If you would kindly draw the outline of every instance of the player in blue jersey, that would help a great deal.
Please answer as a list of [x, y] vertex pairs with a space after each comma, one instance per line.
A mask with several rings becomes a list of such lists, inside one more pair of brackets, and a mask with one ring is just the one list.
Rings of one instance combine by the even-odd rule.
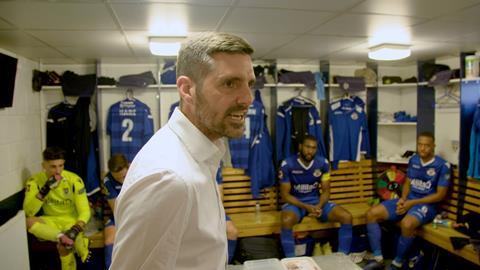
[[450, 166], [448, 162], [434, 154], [435, 143], [433, 134], [429, 132], [423, 132], [417, 136], [417, 154], [410, 159], [407, 170], [407, 180], [404, 185], [401, 198], [389, 200], [383, 202], [370, 208], [366, 214], [368, 235], [371, 248], [375, 259], [366, 265], [364, 269], [383, 269], [383, 258], [381, 248], [381, 230], [378, 223], [385, 220], [400, 221], [401, 231], [401, 235], [397, 243], [396, 254], [395, 258], [392, 262], [390, 269], [400, 269], [402, 265], [405, 255], [413, 242], [416, 229], [422, 225], [431, 221], [436, 214], [436, 203], [440, 202], [446, 196], [450, 180]]
[[[281, 241], [286, 258], [295, 256], [294, 247], [294, 241], [292, 229], [294, 225], [301, 221], [303, 217], [307, 215], [316, 217], [323, 222], [330, 221], [336, 221], [342, 223], [339, 232], [339, 246], [338, 251], [347, 254], [350, 252], [350, 248], [352, 237], [352, 216], [348, 211], [332, 202], [329, 201], [330, 189], [330, 184], [329, 163], [324, 157], [316, 156], [317, 148], [317, 140], [312, 136], [308, 135], [303, 138], [302, 142], [299, 146], [299, 151], [298, 155], [291, 156], [283, 161], [279, 172], [281, 197], [287, 202], [282, 208], [282, 214], [281, 221], [282, 225], [281, 234]], [[321, 196], [319, 192], [321, 188]]]
[[109, 208], [104, 211], [106, 219], [105, 228], [104, 230], [105, 258], [106, 269], [109, 269], [111, 262], [113, 247], [115, 236], [115, 223], [113, 215], [113, 212], [115, 208], [115, 201], [120, 192], [121, 188], [129, 167], [129, 163], [125, 155], [116, 153], [112, 155], [108, 162], [109, 171], [103, 181], [103, 191], [106, 197]]
[[145, 143], [150, 139], [154, 132], [153, 118], [151, 114], [150, 109], [147, 105], [135, 99], [131, 99], [127, 98], [112, 105], [109, 109], [106, 127], [107, 131], [111, 138], [111, 153], [122, 153], [126, 155], [127, 159], [131, 162], [135, 156]]

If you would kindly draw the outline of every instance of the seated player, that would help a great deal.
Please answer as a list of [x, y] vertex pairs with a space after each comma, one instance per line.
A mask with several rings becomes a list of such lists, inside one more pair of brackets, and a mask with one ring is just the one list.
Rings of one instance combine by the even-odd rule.
[[384, 269], [383, 257], [381, 247], [381, 230], [378, 223], [385, 220], [400, 221], [401, 231], [401, 235], [398, 241], [396, 251], [396, 255], [389, 269], [400, 269], [403, 263], [404, 258], [412, 243], [415, 237], [415, 232], [418, 227], [433, 220], [436, 214], [436, 203], [440, 202], [445, 196], [447, 192], [450, 180], [450, 167], [449, 163], [434, 154], [435, 142], [433, 133], [423, 132], [417, 136], [417, 153], [410, 159], [407, 170], [407, 179], [403, 187], [401, 198], [389, 200], [383, 202], [370, 208], [366, 214], [368, 235], [371, 248], [374, 256], [374, 260], [367, 264], [363, 269]]
[[129, 167], [129, 163], [125, 155], [121, 154], [113, 154], [109, 160], [108, 163], [109, 172], [108, 172], [103, 181], [104, 187], [103, 191], [106, 196], [107, 201], [109, 209], [105, 209], [106, 217], [108, 218], [105, 224], [104, 234], [105, 252], [105, 259], [106, 269], [109, 269], [111, 263], [114, 239], [115, 239], [115, 223], [113, 214], [115, 207], [115, 200], [119, 194], [124, 180], [127, 173]]
[[[323, 157], [315, 156], [317, 149], [317, 141], [315, 137], [308, 135], [303, 138], [301, 145], [299, 143], [299, 153], [289, 157], [282, 162], [279, 173], [281, 197], [287, 202], [282, 208], [281, 221], [281, 241], [286, 258], [295, 256], [295, 247], [292, 229], [294, 225], [300, 222], [305, 215], [316, 217], [322, 222], [331, 221], [336, 221], [342, 223], [338, 233], [338, 240], [339, 244], [338, 251], [349, 255], [352, 238], [352, 216], [348, 211], [332, 202], [329, 201], [330, 189], [330, 185], [329, 162]], [[321, 188], [321, 196], [319, 192]]]
[[[88, 245], [88, 238], [85, 237], [83, 231], [87, 222], [89, 221], [91, 214], [83, 181], [79, 176], [64, 169], [65, 157], [65, 151], [58, 147], [49, 147], [44, 150], [42, 163], [43, 171], [36, 174], [27, 180], [25, 197], [23, 206], [27, 217], [27, 225], [28, 231], [40, 239], [55, 242], [57, 243], [57, 249], [59, 253], [62, 269], [76, 269], [76, 261], [74, 255], [74, 250], [84, 263], [87, 259], [89, 254]], [[44, 213], [40, 216], [34, 216], [42, 209]]]

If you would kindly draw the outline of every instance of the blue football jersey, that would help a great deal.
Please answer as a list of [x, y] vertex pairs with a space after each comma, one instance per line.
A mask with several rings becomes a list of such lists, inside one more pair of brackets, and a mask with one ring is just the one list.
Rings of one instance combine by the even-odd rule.
[[329, 122], [330, 128], [329, 139], [330, 151], [329, 155], [333, 168], [337, 168], [338, 162], [341, 160], [360, 161], [360, 153], [364, 153], [369, 154], [369, 144], [366, 113], [365, 114], [363, 101], [357, 97], [352, 98], [347, 98], [336, 101], [329, 105]]
[[469, 164], [468, 168], [467, 175], [468, 176], [479, 179], [480, 177], [480, 100], [476, 107], [474, 114], [473, 121], [470, 134], [469, 151], [470, 154], [469, 159]]
[[112, 105], [109, 110], [107, 121], [107, 134], [109, 134], [111, 138], [111, 153], [121, 153], [125, 155], [130, 163], [135, 156], [142, 147], [150, 138], [154, 134], [153, 118], [150, 112], [150, 108], [145, 104], [135, 99], [126, 99]]
[[115, 180], [111, 174], [112, 173], [108, 173], [105, 177], [103, 181], [104, 187], [104, 192], [108, 200], [112, 199], [116, 199], [120, 192], [123, 184]]
[[421, 198], [436, 193], [437, 189], [437, 186], [448, 187], [450, 183], [450, 164], [438, 156], [434, 156], [433, 160], [424, 165], [421, 160], [421, 159], [418, 155], [414, 155], [409, 162], [407, 170], [407, 176], [410, 182], [410, 191], [408, 195], [408, 199]]
[[280, 183], [291, 183], [291, 189], [290, 194], [301, 200], [314, 197], [319, 197], [319, 190], [321, 187], [322, 180], [329, 180], [329, 162], [323, 157], [315, 156], [315, 157], [308, 166], [305, 166], [297, 155], [293, 155], [284, 160], [281, 164], [281, 167], [279, 173]]

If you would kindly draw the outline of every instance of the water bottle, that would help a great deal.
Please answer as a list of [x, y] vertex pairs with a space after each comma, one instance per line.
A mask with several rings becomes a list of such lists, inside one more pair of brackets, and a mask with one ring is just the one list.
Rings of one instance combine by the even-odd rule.
[[444, 227], [452, 227], [453, 225], [453, 221], [446, 219], [438, 218], [438, 215], [433, 221], [433, 226], [435, 227], [439, 226]]
[[261, 223], [260, 210], [261, 212], [260, 204], [257, 200], [255, 207], [255, 222], [257, 223]]

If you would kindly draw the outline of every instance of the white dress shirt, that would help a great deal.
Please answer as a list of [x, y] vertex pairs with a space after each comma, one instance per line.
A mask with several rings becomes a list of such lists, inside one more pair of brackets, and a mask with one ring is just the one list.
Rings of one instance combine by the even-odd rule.
[[225, 269], [227, 260], [227, 247], [225, 215], [215, 179], [220, 160], [225, 151], [224, 142], [220, 140], [212, 142], [191, 123], [177, 107], [168, 123], [162, 128], [147, 142], [134, 159], [129, 169], [121, 191], [116, 200], [116, 205], [114, 214], [117, 228], [113, 253], [113, 260], [110, 269], [124, 269], [128, 270], [145, 269], [150, 270], [191, 269], [208, 270]]

